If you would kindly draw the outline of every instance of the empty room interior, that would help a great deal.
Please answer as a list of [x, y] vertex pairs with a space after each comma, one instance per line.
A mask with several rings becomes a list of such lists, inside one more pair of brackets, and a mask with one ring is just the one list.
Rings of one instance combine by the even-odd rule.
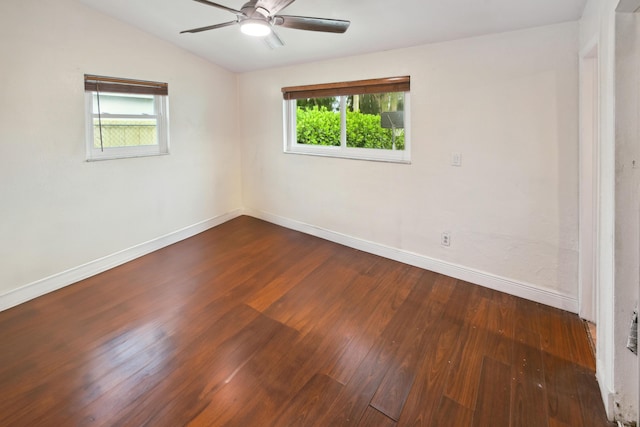
[[0, 426], [544, 426], [638, 426], [640, 404], [637, 320], [640, 274], [640, 0], [370, 0], [314, 2], [310, 0], [3, 0], [0, 4], [0, 77]]

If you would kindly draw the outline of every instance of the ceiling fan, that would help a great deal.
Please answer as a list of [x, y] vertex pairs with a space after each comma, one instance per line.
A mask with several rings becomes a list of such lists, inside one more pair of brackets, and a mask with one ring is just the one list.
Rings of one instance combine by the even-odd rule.
[[196, 33], [239, 24], [242, 32], [251, 36], [263, 37], [268, 46], [275, 48], [283, 46], [283, 42], [275, 32], [274, 27], [278, 26], [288, 28], [303, 30], [336, 33], [344, 33], [350, 25], [350, 21], [343, 20], [276, 14], [296, 0], [251, 0], [246, 3], [238, 10], [206, 0], [194, 0], [194, 1], [230, 12], [236, 15], [236, 20], [223, 23], [181, 31], [181, 33]]

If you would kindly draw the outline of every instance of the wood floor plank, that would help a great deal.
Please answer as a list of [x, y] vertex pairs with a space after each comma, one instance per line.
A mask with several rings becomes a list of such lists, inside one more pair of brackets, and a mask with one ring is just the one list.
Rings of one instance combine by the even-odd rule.
[[[474, 409], [480, 382], [481, 368], [485, 357], [489, 357], [507, 364], [511, 364], [514, 324], [513, 315], [516, 309], [516, 300], [509, 296], [463, 282], [458, 280], [457, 287], [452, 296], [452, 304], [448, 304], [446, 315], [462, 324], [456, 347], [452, 352], [452, 359], [444, 393], [447, 397], [469, 409]], [[498, 305], [494, 300], [501, 299], [505, 304], [503, 308]]]
[[297, 262], [291, 265], [289, 258], [289, 269], [284, 275], [282, 270], [275, 270], [279, 273], [270, 281], [264, 280], [265, 284], [257, 289], [246, 302], [246, 304], [263, 313], [268, 307], [281, 298], [303, 279], [325, 262], [331, 256], [333, 249], [331, 245], [322, 244], [317, 246], [308, 256], [301, 256], [297, 254]]
[[[272, 387], [284, 378], [288, 379], [287, 384], [291, 389], [296, 389], [297, 385], [309, 378], [317, 378], [317, 374], [312, 370], [322, 364], [322, 360], [333, 353], [328, 348], [338, 348], [341, 342], [339, 332], [351, 313], [345, 303], [352, 304], [353, 299], [360, 297], [362, 292], [367, 291], [367, 284], [372, 282], [376, 277], [369, 274], [376, 270], [377, 260], [367, 262], [368, 268], [363, 268], [353, 261], [342, 256], [342, 261], [350, 264], [350, 272], [340, 276], [351, 278], [350, 282], [336, 288], [338, 292], [328, 296], [324, 294], [322, 298], [317, 298], [316, 294], [303, 304], [315, 307], [307, 316], [312, 319], [315, 326], [310, 330], [313, 341], [320, 340], [318, 345], [313, 345], [312, 348], [322, 347], [322, 352], [316, 352], [311, 356], [307, 353], [308, 361], [295, 367], [293, 375], [287, 367], [292, 363], [287, 358], [283, 358], [282, 369], [278, 366], [274, 369], [270, 369], [270, 375], [265, 381]], [[262, 405], [261, 410], [246, 411], [252, 405], [246, 405], [244, 412], [261, 419], [266, 415], [259, 413], [268, 405]], [[235, 421], [241, 420], [245, 425], [253, 425], [253, 420], [248, 418], [246, 416], [236, 417]], [[270, 393], [261, 401], [268, 402], [273, 400], [274, 394]], [[299, 347], [309, 347], [304, 339], [294, 346]], [[303, 285], [317, 288], [317, 284], [311, 280]], [[292, 326], [300, 327], [300, 322], [292, 322]], [[287, 401], [280, 401], [280, 405], [286, 405]], [[325, 404], [333, 402], [329, 399]], [[316, 414], [325, 413], [315, 411]], [[274, 366], [273, 362], [267, 365]], [[276, 402], [272, 407], [278, 406]], [[365, 258], [371, 257], [367, 254]], [[321, 277], [325, 276], [324, 272]]]
[[418, 269], [403, 265], [398, 265], [384, 273], [381, 273], [372, 290], [365, 298], [354, 298], [360, 302], [345, 309], [349, 316], [345, 323], [336, 332], [344, 336], [346, 343], [342, 351], [323, 365], [321, 371], [342, 383], [346, 384], [387, 327], [389, 323], [423, 273]]
[[[538, 309], [536, 304], [521, 298], [516, 298], [515, 302], [514, 325], [514, 331], [520, 331], [525, 330], [530, 331], [539, 335], [542, 328]], [[540, 345], [540, 337], [536, 340]]]
[[547, 402], [546, 403], [544, 368], [540, 346], [531, 346], [526, 343], [539, 341], [538, 335], [526, 330], [516, 331], [516, 342], [514, 346], [512, 369], [513, 381], [512, 385], [510, 406], [511, 418], [510, 427], [547, 427], [548, 423]]
[[475, 407], [481, 376], [483, 360], [485, 356], [483, 351], [487, 336], [487, 332], [470, 325], [464, 325], [461, 329], [455, 349], [452, 352], [452, 360], [445, 390], [445, 395], [451, 399], [470, 409]]
[[[181, 303], [189, 304], [189, 301], [176, 294], [177, 291], [187, 293], [193, 289], [185, 285], [184, 281], [176, 281], [175, 286], [171, 286], [174, 277], [182, 277], [180, 272], [167, 275], [163, 271], [160, 276], [156, 276], [158, 270], [153, 269], [151, 273], [137, 279], [126, 281], [133, 291], [126, 293], [128, 299], [119, 302], [119, 298], [106, 299], [106, 303], [102, 303], [99, 309], [91, 304], [86, 304], [83, 299], [79, 301], [72, 301], [71, 307], [81, 306], [86, 309], [87, 316], [84, 317], [70, 314], [65, 308], [63, 316], [55, 315], [52, 330], [38, 338], [37, 332], [42, 325], [35, 325], [36, 332], [35, 336], [24, 336], [19, 342], [24, 342], [30, 347], [14, 349], [28, 355], [22, 359], [16, 358], [18, 364], [29, 364], [32, 357], [36, 357], [40, 353], [33, 350], [33, 346], [38, 345], [39, 351], [46, 351], [51, 357], [47, 359], [38, 359], [44, 371], [61, 373], [61, 367], [54, 364], [61, 360], [68, 360], [76, 354], [79, 348], [87, 349], [87, 345], [103, 346], [96, 338], [94, 333], [89, 333], [87, 325], [99, 324], [107, 319], [110, 330], [98, 331], [102, 339], [109, 340], [130, 329], [133, 323], [161, 322], [180, 311]], [[2, 371], [12, 374], [21, 368], [10, 363], [4, 363], [0, 369], [0, 380], [6, 380], [2, 375]], [[152, 285], [148, 295], [139, 290], [143, 283]], [[217, 279], [225, 281], [234, 269], [229, 269], [223, 274]], [[253, 271], [260, 271], [244, 268], [243, 275]], [[0, 357], [10, 357], [9, 352], [4, 352]], [[131, 309], [137, 304], [140, 305], [135, 311]], [[228, 285], [223, 292], [229, 292]], [[207, 277], [205, 283], [210, 283]], [[305, 248], [299, 247], [300, 252]], [[205, 297], [199, 301], [206, 301]], [[95, 300], [102, 301], [101, 297]]]
[[391, 419], [371, 406], [369, 406], [365, 411], [362, 417], [357, 424], [357, 426], [362, 427], [395, 427], [397, 424], [395, 420]]
[[571, 343], [567, 335], [568, 329], [566, 323], [567, 318], [563, 311], [550, 307], [539, 304], [535, 306], [540, 326], [541, 346], [542, 350], [548, 353], [556, 356], [565, 355], [571, 355]]
[[[180, 355], [169, 337], [157, 342], [152, 334], [147, 340], [144, 336], [134, 335], [130, 341], [146, 343], [150, 338], [155, 344], [147, 348], [141, 344], [145, 351], [133, 354], [131, 358], [120, 360], [112, 358], [108, 353], [105, 360], [94, 360], [95, 366], [80, 367], [73, 377], [65, 376], [61, 384], [68, 384], [71, 378], [76, 393], [84, 396], [80, 402], [69, 398], [69, 404], [60, 406], [44, 414], [47, 420], [61, 419], [60, 425], [74, 424], [70, 421], [79, 417], [100, 424], [111, 424], [110, 420], [114, 413], [121, 413], [136, 400], [167, 379], [167, 374], [185, 362], [179, 359]], [[249, 323], [257, 318], [258, 313], [248, 308], [244, 310], [234, 310], [219, 322], [208, 326], [207, 333], [224, 339], [233, 335], [238, 327], [244, 322]], [[65, 396], [60, 390], [54, 390], [56, 396]], [[19, 418], [27, 422], [31, 414]], [[200, 337], [202, 342], [210, 341]], [[188, 346], [183, 354], [188, 354]], [[60, 384], [56, 380], [53, 384]], [[215, 340], [210, 340], [215, 345]], [[36, 401], [42, 402], [42, 398]]]
[[283, 408], [284, 410], [273, 420], [272, 425], [277, 426], [307, 426], [311, 425], [326, 412], [344, 385], [327, 376], [322, 374], [316, 374], [294, 396]]
[[[433, 345], [434, 327], [441, 318], [444, 310], [442, 305], [430, 299], [425, 299], [415, 329], [412, 333], [412, 339], [407, 341], [403, 346], [399, 348], [394, 362], [389, 368], [371, 401], [370, 405], [390, 418], [397, 421], [401, 413], [416, 376], [418, 368], [429, 345]], [[435, 279], [436, 274], [425, 274], [422, 279], [416, 286], [431, 286]]]
[[445, 426], [468, 427], [471, 425], [473, 417], [473, 411], [444, 396], [443, 396], [433, 418], [432, 426]]
[[[252, 425], [267, 424], [291, 398], [286, 373], [282, 372], [281, 363], [292, 342], [299, 336], [299, 332], [280, 323], [273, 336], [227, 378], [221, 386], [211, 390], [202, 390], [199, 398], [205, 405], [204, 409], [195, 416], [180, 423], [194, 426], [203, 425]], [[160, 417], [156, 417], [156, 421], [164, 418], [173, 419], [179, 419], [185, 412], [177, 406], [178, 412]], [[281, 372], [279, 376], [266, 378], [271, 371]]]
[[496, 360], [508, 365], [513, 363], [514, 340], [502, 334], [498, 334], [488, 331], [484, 331], [484, 340], [482, 346], [482, 354]]
[[485, 356], [482, 367], [478, 395], [472, 422], [472, 427], [482, 427], [509, 426], [510, 412], [509, 405], [511, 389], [511, 367]]
[[476, 289], [478, 287], [471, 284], [457, 279], [449, 300], [456, 303], [447, 304], [445, 312], [445, 316], [450, 319], [462, 324], [468, 321], [470, 316], [474, 311], [474, 307], [480, 302], [477, 298]]
[[[349, 250], [346, 254], [336, 253], [321, 266], [301, 281], [281, 298], [265, 310], [265, 314], [299, 331], [304, 334], [315, 327], [315, 321], [332, 308], [337, 303], [346, 286], [355, 280], [359, 273], [357, 269], [353, 268], [352, 263], [358, 262], [359, 254]], [[336, 274], [341, 278], [338, 280], [332, 279], [329, 271]], [[313, 301], [313, 304], [305, 304], [304, 301]]]
[[316, 425], [347, 425], [360, 419], [390, 367], [395, 361], [399, 349], [406, 350], [408, 342], [414, 338], [409, 332], [423, 325], [429, 314], [429, 310], [423, 310], [423, 302], [428, 296], [431, 291], [431, 286], [422, 286], [420, 281], [413, 288], [382, 334], [380, 344], [372, 348], [349, 381], [345, 386], [326, 415]]
[[499, 335], [503, 335], [510, 339], [514, 337], [515, 326], [514, 317], [516, 306], [514, 298], [502, 293], [495, 292], [492, 298], [478, 297], [481, 305], [483, 305], [482, 309], [477, 311], [475, 316], [473, 316], [469, 319], [469, 323], [474, 326], [482, 328]]
[[594, 371], [581, 365], [574, 366], [576, 378], [576, 385], [584, 427], [596, 427], [606, 425], [607, 421], [606, 414], [602, 400], [598, 391], [598, 386]]
[[398, 425], [425, 426], [437, 425], [435, 420], [439, 417], [438, 410], [446, 383], [462, 326], [458, 323], [445, 318], [433, 333], [433, 340], [426, 350], [417, 377], [406, 400], [404, 408], [398, 421]]
[[[212, 305], [202, 307], [200, 304], [191, 304], [192, 311], [187, 315], [189, 316], [194, 313], [198, 313], [204, 310], [220, 315], [224, 314], [226, 310], [224, 307], [230, 306], [227, 300], [237, 293], [242, 293], [237, 290], [244, 288], [244, 290], [251, 289], [254, 285], [250, 283], [253, 276], [251, 276], [244, 282], [242, 287], [240, 286], [230, 288], [227, 294], [223, 296], [223, 298]], [[207, 316], [206, 321], [193, 321], [192, 334], [189, 336], [197, 336], [200, 332], [199, 325], [208, 325], [210, 321], [215, 320], [215, 317]], [[109, 389], [103, 378], [99, 381], [93, 381], [97, 384], [100, 384], [100, 388], [99, 392], [103, 393]], [[121, 369], [113, 369], [115, 377], [121, 381], [122, 374]], [[163, 333], [172, 334], [171, 328], [158, 326], [163, 330]], [[129, 370], [134, 369], [137, 363], [130, 363], [125, 367]], [[90, 375], [95, 378], [97, 374], [93, 368]], [[266, 262], [262, 265], [268, 267], [274, 263], [271, 262]], [[260, 269], [256, 274], [263, 277], [265, 276]], [[302, 254], [305, 252], [298, 247], [297, 253]], [[282, 257], [289, 255], [287, 251], [283, 251]], [[109, 352], [108, 357], [113, 358], [114, 356], [113, 352]], [[220, 334], [220, 332], [216, 332], [216, 336], [219, 337], [225, 336]], [[149, 369], [148, 369], [141, 372], [148, 375]], [[179, 340], [179, 336], [174, 336], [174, 340]], [[236, 322], [241, 320], [241, 317], [237, 317]], [[187, 343], [177, 344], [175, 345], [187, 345]], [[153, 363], [149, 363], [149, 366], [153, 366]], [[149, 381], [146, 381], [141, 384], [145, 384]], [[110, 345], [115, 343], [109, 343], [108, 348]], [[123, 338], [120, 335], [118, 339]], [[79, 368], [73, 368], [77, 371]], [[246, 276], [238, 276], [243, 278]], [[223, 326], [225, 323], [221, 323]], [[138, 344], [137, 347], [141, 347]], [[118, 385], [115, 382], [114, 385]]]
[[307, 314], [306, 310], [313, 310], [317, 305], [300, 305], [300, 301], [305, 299], [314, 300], [318, 299], [320, 304], [326, 303], [326, 299], [341, 291], [340, 286], [334, 282], [331, 272], [335, 269], [337, 278], [347, 274], [347, 281], [358, 273], [350, 267], [350, 261], [357, 259], [357, 253], [348, 251], [343, 247], [339, 247], [337, 251], [334, 247], [331, 255], [321, 265], [299, 281], [281, 297], [264, 310], [265, 314], [282, 323], [289, 323], [294, 324]]
[[[106, 272], [0, 313], [0, 425], [17, 426], [198, 426], [333, 425], [393, 426], [482, 425], [491, 417], [494, 425], [502, 425], [505, 402], [512, 425], [609, 427], [595, 379], [593, 355], [586, 350], [586, 331], [572, 314], [356, 250], [244, 216]], [[504, 377], [507, 370], [512, 393], [505, 399]]]
[[577, 364], [590, 370], [595, 371], [595, 358], [591, 350], [591, 347], [588, 336], [585, 332], [586, 331], [586, 327], [584, 323], [577, 315], [564, 312], [567, 338], [570, 343], [571, 353], [571, 360]]
[[437, 275], [435, 281], [434, 288], [430, 297], [431, 300], [439, 302], [444, 305], [448, 303], [456, 287], [457, 280], [451, 277], [442, 275]]
[[[220, 389], [237, 374], [262, 346], [268, 342], [282, 325], [263, 315], [259, 315], [256, 319], [219, 345], [212, 344], [204, 341], [198, 343], [189, 353], [191, 357], [188, 361], [179, 359], [168, 375], [143, 398], [133, 402], [123, 412], [125, 416], [123, 422], [115, 425], [154, 425], [157, 415], [169, 411], [178, 415], [178, 424], [183, 417], [190, 419], [207, 404], [203, 397]], [[156, 406], [155, 402], [160, 397], [166, 402], [161, 409]], [[182, 410], [181, 405], [187, 405], [187, 410]], [[178, 406], [175, 412], [173, 406]]]
[[[345, 349], [351, 342], [354, 335], [373, 327], [379, 327], [378, 317], [388, 317], [386, 306], [397, 310], [393, 297], [385, 299], [392, 302], [387, 306], [375, 305], [379, 298], [377, 290], [380, 284], [376, 279], [376, 275], [370, 275], [371, 272], [380, 274], [383, 278], [397, 270], [414, 272], [418, 270], [399, 265], [391, 269], [374, 269], [358, 275], [341, 296], [341, 300], [313, 321], [316, 326], [304, 335], [296, 342], [292, 344], [292, 350], [283, 361], [283, 365], [288, 367], [283, 375], [287, 376], [291, 388], [298, 389], [316, 373], [327, 374], [328, 367], [335, 367], [334, 361], [343, 359]], [[412, 287], [418, 281], [402, 275], [406, 280], [389, 295], [395, 295], [399, 292], [406, 297], [406, 293], [401, 289], [405, 287]], [[346, 364], [339, 365], [351, 372], [356, 370], [360, 361], [360, 359], [350, 365]], [[336, 376], [328, 375], [344, 384]], [[271, 374], [277, 377], [279, 373], [275, 371]], [[367, 350], [373, 345], [368, 343]], [[378, 262], [374, 260], [373, 268]], [[380, 333], [375, 334], [376, 339]], [[358, 304], [353, 303], [358, 300]]]
[[571, 424], [584, 425], [579, 399], [576, 387], [576, 372], [573, 364], [562, 358], [543, 351], [543, 356], [547, 401], [549, 418], [565, 423]]
[[[315, 320], [317, 327], [297, 342], [292, 342], [293, 346], [289, 352], [279, 364], [279, 369], [271, 369], [264, 381], [269, 384], [276, 383], [285, 377], [290, 388], [295, 389], [314, 375], [318, 368], [340, 348], [341, 339], [339, 339], [344, 323], [344, 318], [340, 317], [341, 312], [350, 314], [354, 313], [346, 304], [353, 306], [353, 298], [363, 298], [359, 292], [367, 290], [367, 286], [371, 286], [371, 281], [376, 279], [375, 270], [367, 269], [353, 282], [352, 286], [346, 287], [344, 295], [345, 302], [337, 304], [324, 314], [319, 315]], [[357, 327], [356, 323], [350, 327]], [[272, 395], [267, 396], [268, 400]], [[374, 266], [378, 261], [374, 261]]]
[[[409, 348], [402, 348], [398, 349], [398, 356], [390, 368], [385, 375], [370, 403], [372, 407], [383, 413], [391, 419], [398, 420], [406, 401], [415, 380], [419, 365], [428, 345], [427, 342], [432, 338], [430, 324], [427, 324], [423, 330], [421, 335], [411, 344]], [[434, 316], [433, 319], [428, 319], [424, 322], [435, 322], [436, 316], [441, 316], [442, 308], [434, 305], [434, 309], [428, 316]]]

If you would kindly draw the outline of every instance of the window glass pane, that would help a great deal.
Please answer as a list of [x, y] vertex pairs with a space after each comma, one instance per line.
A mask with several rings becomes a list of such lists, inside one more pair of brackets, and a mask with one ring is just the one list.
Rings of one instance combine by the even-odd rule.
[[[99, 93], [100, 110], [101, 114], [115, 114], [138, 115], [154, 115], [154, 95], [130, 94]], [[98, 114], [98, 97], [97, 93], [93, 93], [93, 108], [94, 114]]]
[[363, 148], [404, 150], [404, 92], [391, 92], [389, 93], [364, 94], [347, 97], [347, 127], [346, 131], [347, 137], [347, 147], [356, 147]]
[[102, 126], [100, 127], [98, 118], [95, 116], [93, 121], [94, 127], [94, 148], [101, 148], [101, 136], [102, 138], [102, 147], [106, 148], [111, 147], [141, 146], [158, 144], [157, 135], [157, 123], [155, 118], [145, 119], [136, 119], [102, 118], [101, 121]]
[[334, 146], [340, 146], [340, 113], [339, 109], [340, 101], [340, 97], [328, 97], [326, 98], [318, 98], [298, 99], [296, 102], [296, 122], [297, 144], [304, 144]]

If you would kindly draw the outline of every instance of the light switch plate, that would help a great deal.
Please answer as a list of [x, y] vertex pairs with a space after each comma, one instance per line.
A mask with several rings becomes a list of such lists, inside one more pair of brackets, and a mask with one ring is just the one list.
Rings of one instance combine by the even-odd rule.
[[461, 153], [459, 152], [452, 152], [451, 157], [451, 165], [454, 166], [461, 166]]

